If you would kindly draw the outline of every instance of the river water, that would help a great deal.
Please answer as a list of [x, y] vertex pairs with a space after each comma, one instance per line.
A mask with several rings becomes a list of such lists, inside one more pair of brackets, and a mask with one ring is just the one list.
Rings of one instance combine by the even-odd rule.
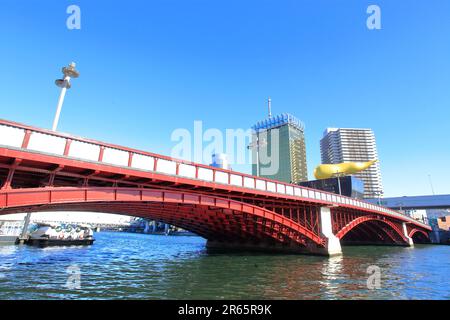
[[[204, 239], [198, 237], [180, 236], [162, 236], [138, 234], [100, 232], [95, 235], [96, 241], [94, 245], [86, 247], [55, 247], [41, 248], [25, 246], [0, 246], [0, 299], [450, 299], [450, 246], [417, 245], [413, 248], [395, 247], [345, 247], [343, 256], [330, 258], [317, 256], [254, 254], [249, 253], [231, 254], [212, 254], [206, 252]], [[368, 273], [368, 269], [380, 271], [378, 279], [375, 274]], [[372, 275], [369, 281], [371, 289], [367, 286], [368, 278]]]

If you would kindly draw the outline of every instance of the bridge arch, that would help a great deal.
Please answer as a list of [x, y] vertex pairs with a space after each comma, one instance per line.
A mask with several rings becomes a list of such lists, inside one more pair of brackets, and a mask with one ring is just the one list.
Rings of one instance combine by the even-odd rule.
[[428, 233], [422, 230], [415, 228], [414, 228], [410, 231], [409, 236], [411, 238], [412, 238], [414, 243], [428, 243], [430, 242], [430, 238]]
[[58, 211], [83, 211], [102, 212], [129, 215], [157, 220], [174, 225], [193, 232], [211, 241], [226, 242], [235, 241], [257, 243], [266, 243], [280, 246], [300, 252], [309, 252], [311, 247], [323, 248], [325, 244], [323, 239], [303, 226], [281, 215], [267, 209], [253, 205], [226, 198], [172, 190], [114, 187], [87, 187], [83, 188], [69, 187], [43, 187], [45, 188], [13, 189], [0, 191], [0, 215], [21, 212]]
[[350, 238], [353, 233], [362, 232], [366, 233], [365, 242], [386, 243], [392, 243], [406, 245], [409, 243], [407, 237], [403, 234], [402, 230], [398, 225], [391, 221], [382, 217], [372, 215], [370, 216], [360, 216], [350, 222], [341, 229], [335, 236], [342, 241], [348, 240], [345, 238]]

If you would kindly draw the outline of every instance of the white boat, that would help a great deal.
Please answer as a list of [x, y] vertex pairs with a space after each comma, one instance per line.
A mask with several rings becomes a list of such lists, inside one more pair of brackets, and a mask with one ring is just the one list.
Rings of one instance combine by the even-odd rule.
[[88, 225], [71, 225], [48, 223], [37, 223], [32, 227], [31, 232], [26, 242], [26, 244], [43, 246], [54, 245], [59, 245], [63, 246], [70, 245], [91, 245], [95, 240], [93, 237], [93, 231]]

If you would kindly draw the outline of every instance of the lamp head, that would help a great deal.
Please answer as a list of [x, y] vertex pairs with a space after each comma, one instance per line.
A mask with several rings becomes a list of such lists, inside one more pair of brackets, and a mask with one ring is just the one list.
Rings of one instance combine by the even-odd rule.
[[63, 88], [65, 88], [70, 89], [71, 87], [71, 86], [70, 82], [65, 80], [66, 79], [58, 79], [54, 81], [56, 82], [55, 83], [58, 87]]
[[78, 78], [79, 76], [79, 72], [75, 69], [76, 65], [74, 62], [71, 62], [68, 67], [64, 67], [62, 70], [63, 74], [72, 78]]

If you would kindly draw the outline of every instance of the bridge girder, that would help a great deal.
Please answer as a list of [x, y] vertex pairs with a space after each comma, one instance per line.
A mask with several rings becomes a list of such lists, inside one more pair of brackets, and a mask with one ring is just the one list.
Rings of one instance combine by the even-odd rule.
[[99, 188], [84, 188], [44, 187], [27, 189], [12, 189], [0, 191], [0, 214], [6, 214], [20, 212], [55, 211], [91, 211], [124, 214], [154, 219], [173, 224], [198, 234], [209, 240], [222, 241], [236, 240], [253, 242], [258, 241], [282, 243], [300, 251], [307, 251], [306, 247], [315, 246], [319, 248], [324, 246], [324, 238], [289, 218], [272, 211], [246, 203], [220, 197], [194, 194], [180, 191], [166, 191], [158, 189], [126, 188], [117, 187]]

